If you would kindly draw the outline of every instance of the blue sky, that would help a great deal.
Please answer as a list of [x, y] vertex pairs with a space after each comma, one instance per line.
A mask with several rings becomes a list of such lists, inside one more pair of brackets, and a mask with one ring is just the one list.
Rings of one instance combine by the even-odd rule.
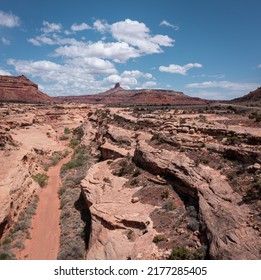
[[165, 0], [155, 1], [85, 0], [63, 1], [1, 0], [0, 7], [0, 75], [25, 75], [40, 85], [40, 89], [51, 96], [91, 94], [106, 90], [119, 81], [125, 89], [152, 88], [161, 88], [182, 91], [188, 95], [211, 99], [229, 99], [243, 95], [261, 86], [261, 0], [240, 0], [236, 1], [222, 0]]

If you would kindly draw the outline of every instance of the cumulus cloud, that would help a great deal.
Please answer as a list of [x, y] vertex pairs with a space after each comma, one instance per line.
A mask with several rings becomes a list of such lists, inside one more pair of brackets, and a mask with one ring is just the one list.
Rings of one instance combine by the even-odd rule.
[[33, 38], [29, 38], [28, 41], [34, 45], [36, 46], [51, 45], [74, 45], [79, 43], [80, 42], [73, 38], [64, 38], [54, 33], [55, 34], [42, 34]]
[[[44, 21], [39, 34], [32, 38], [28, 38], [28, 42], [35, 46], [41, 47], [47, 45], [52, 47], [52, 51], [49, 55], [49, 59], [36, 61], [9, 59], [7, 63], [15, 69], [17, 73], [39, 78], [38, 79], [46, 93], [54, 96], [59, 94], [61, 95], [84, 94], [98, 92], [106, 90], [112, 84], [119, 82], [126, 88], [139, 87], [144, 84], [147, 87], [155, 85], [155, 79], [151, 74], [137, 70], [124, 71], [120, 75], [115, 66], [118, 63], [124, 63], [131, 59], [133, 59], [150, 54], [163, 52], [162, 48], [173, 46], [173, 39], [165, 35], [158, 34], [154, 35], [144, 23], [128, 19], [110, 24], [103, 20], [94, 20], [92, 28], [84, 22], [79, 24], [75, 22], [68, 30], [64, 30], [62, 24]], [[88, 41], [83, 36], [80, 40], [74, 37], [76, 32], [88, 29], [99, 32], [101, 37], [98, 41]]]
[[42, 26], [41, 31], [45, 32], [43, 33], [47, 33], [60, 32], [62, 29], [62, 24], [58, 23], [51, 23], [47, 21], [43, 21], [43, 28]]
[[181, 66], [182, 65], [171, 64], [168, 66], [161, 66], [159, 67], [159, 71], [163, 72], [167, 72], [171, 73], [176, 74], [186, 75], [189, 70], [193, 68], [199, 68], [204, 67], [201, 64], [197, 63], [188, 63], [188, 64]]
[[0, 68], [0, 75], [6, 76], [10, 76], [13, 75], [9, 72], [5, 70], [1, 70]]
[[150, 34], [150, 30], [144, 23], [127, 19], [124, 21], [116, 22], [111, 25], [111, 33], [114, 38], [119, 41], [127, 43], [133, 46], [138, 48], [142, 53], [147, 54], [158, 53], [162, 52], [160, 46], [173, 46], [173, 39], [165, 35], [159, 35], [153, 36]]
[[17, 73], [31, 76], [41, 78], [44, 83], [43, 87], [44, 87], [46, 93], [53, 96], [62, 95], [76, 95], [104, 91], [105, 89], [102, 85], [102, 81], [96, 80], [95, 76], [93, 73], [98, 71], [92, 69], [92, 65], [96, 62], [87, 62], [83, 67], [83, 65], [76, 67], [74, 63], [64, 65], [55, 63], [50, 61], [34, 61], [18, 60], [10, 59], [6, 62], [10, 65], [13, 65]]
[[198, 83], [191, 83], [186, 85], [187, 88], [201, 89], [208, 88], [219, 88], [231, 90], [246, 91], [253, 89], [258, 87], [258, 84], [252, 83], [238, 83], [227, 81], [204, 81], [206, 82]]
[[144, 73], [138, 70], [134, 70], [130, 71], [124, 71], [121, 76], [124, 77], [129, 77], [140, 78], [151, 79], [153, 78], [152, 74], [148, 73]]
[[110, 26], [105, 20], [99, 20], [99, 19], [95, 21], [93, 25], [93, 28], [99, 32], [102, 33], [104, 33], [109, 30]]
[[[139, 79], [151, 79], [154, 77], [149, 73], [144, 73], [138, 70], [132, 70], [130, 71], [126, 71], [122, 72], [122, 74], [111, 75], [105, 78], [104, 81], [110, 84], [114, 84], [119, 82], [123, 86], [126, 88], [130, 88], [130, 86], [133, 86], [140, 85], [140, 83]], [[143, 83], [148, 86], [148, 87], [157, 84], [153, 81], [148, 81], [147, 83]]]
[[12, 12], [7, 13], [1, 10], [0, 11], [0, 26], [6, 27], [10, 28], [17, 27], [20, 25], [20, 21], [19, 17], [11, 13]]
[[93, 43], [78, 42], [78, 44], [72, 45], [68, 45], [57, 48], [55, 51], [56, 56], [62, 56], [74, 58], [75, 57], [97, 57], [107, 59], [111, 59], [116, 62], [125, 62], [131, 58], [135, 58], [140, 56], [139, 52], [128, 44], [124, 42], [116, 42], [108, 43], [101, 41]]
[[4, 45], [10, 45], [11, 44], [10, 40], [9, 40], [4, 37], [3, 38], [2, 36], [1, 41]]
[[84, 23], [77, 25], [79, 24], [74, 23], [71, 27], [71, 30], [75, 32], [79, 31], [88, 30], [86, 29], [91, 29], [91, 27], [87, 24], [83, 22]]
[[165, 20], [163, 20], [160, 24], [160, 26], [165, 26], [170, 27], [177, 31], [178, 29], [179, 31], [179, 26], [175, 25], [172, 24]]

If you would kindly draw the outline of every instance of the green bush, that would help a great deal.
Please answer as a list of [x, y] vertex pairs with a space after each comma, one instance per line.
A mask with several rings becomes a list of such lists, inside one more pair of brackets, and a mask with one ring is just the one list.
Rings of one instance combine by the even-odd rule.
[[168, 190], [164, 190], [161, 194], [161, 198], [164, 199], [168, 198], [169, 196], [169, 190], [167, 189]]
[[62, 135], [62, 137], [61, 135], [59, 139], [62, 141], [68, 140], [69, 138], [70, 137], [66, 135]]
[[79, 140], [72, 138], [74, 139], [71, 139], [69, 146], [69, 147], [73, 149], [78, 145], [79, 145], [80, 141], [79, 143]]
[[32, 178], [41, 186], [39, 187], [43, 187], [46, 186], [49, 176], [47, 174], [43, 173], [39, 173], [32, 176]]
[[69, 128], [67, 127], [65, 127], [64, 130], [64, 134], [70, 134], [71, 132]]
[[164, 209], [168, 210], [166, 211], [171, 211], [176, 209], [176, 207], [173, 203], [172, 201], [168, 201], [164, 206]]
[[154, 235], [153, 242], [156, 243], [157, 243], [165, 241], [165, 238], [164, 237], [160, 235], [156, 235], [155, 237]]
[[173, 248], [171, 254], [169, 258], [171, 260], [201, 260], [205, 259], [206, 255], [206, 250], [205, 246], [202, 246], [202, 247], [192, 251], [189, 250], [185, 247], [183, 246], [179, 247], [180, 246]]

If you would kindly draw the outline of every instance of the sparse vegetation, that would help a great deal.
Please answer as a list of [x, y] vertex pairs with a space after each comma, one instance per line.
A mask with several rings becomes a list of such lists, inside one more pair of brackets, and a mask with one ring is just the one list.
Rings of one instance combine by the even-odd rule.
[[2, 241], [0, 244], [0, 260], [10, 260], [15, 259], [15, 256], [13, 252], [13, 249], [23, 249], [24, 247], [24, 242], [26, 238], [30, 238], [30, 233], [29, 231], [31, 227], [31, 221], [34, 214], [35, 216], [36, 209], [39, 201], [39, 197], [40, 196], [36, 195], [33, 199], [23, 211], [19, 213], [18, 219], [14, 224], [12, 229], [8, 234]]
[[70, 161], [62, 166], [62, 172], [67, 171], [65, 170], [76, 168], [81, 166], [84, 165], [84, 164], [86, 160], [86, 147], [84, 146], [79, 146], [81, 147], [77, 147], [74, 151], [74, 153]]
[[154, 235], [153, 242], [156, 243], [157, 243], [165, 241], [165, 238], [161, 235], [156, 235], [155, 237]]
[[64, 134], [70, 134], [71, 132], [69, 128], [67, 127], [65, 127], [64, 130]]
[[40, 187], [44, 188], [42, 187], [46, 186], [49, 176], [47, 174], [43, 173], [38, 173], [32, 176], [32, 177], [40, 186]]
[[163, 199], [167, 199], [169, 196], [169, 190], [167, 189], [165, 190], [161, 193], [161, 198]]
[[171, 254], [169, 258], [171, 260], [201, 260], [205, 259], [206, 255], [206, 248], [202, 246], [202, 247], [195, 250], [188, 250], [186, 247], [182, 246], [178, 246], [173, 248]]
[[169, 200], [164, 206], [164, 209], [168, 210], [166, 211], [171, 211], [176, 209], [176, 207], [173, 202], [174, 201]]
[[61, 137], [59, 138], [61, 141], [65, 141], [69, 139], [69, 136], [65, 135], [61, 135], [63, 136], [59, 136]]
[[254, 182], [247, 191], [246, 194], [246, 198], [250, 200], [260, 200], [261, 198], [261, 181], [257, 181], [259, 182]]

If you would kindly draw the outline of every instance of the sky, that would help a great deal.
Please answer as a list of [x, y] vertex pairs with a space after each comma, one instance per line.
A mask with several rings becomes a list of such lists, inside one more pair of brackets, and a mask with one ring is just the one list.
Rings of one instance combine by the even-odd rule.
[[92, 94], [108, 90], [118, 81], [124, 89], [157, 88], [181, 91], [188, 95], [211, 99], [230, 99], [241, 96], [261, 86], [261, 0], [239, 0], [235, 1], [225, 0], [133, 0], [129, 1], [117, 0], [51, 0], [40, 1], [30, 0], [0, 0], [0, 75], [24, 75], [39, 85], [39, 89], [51, 96]]

